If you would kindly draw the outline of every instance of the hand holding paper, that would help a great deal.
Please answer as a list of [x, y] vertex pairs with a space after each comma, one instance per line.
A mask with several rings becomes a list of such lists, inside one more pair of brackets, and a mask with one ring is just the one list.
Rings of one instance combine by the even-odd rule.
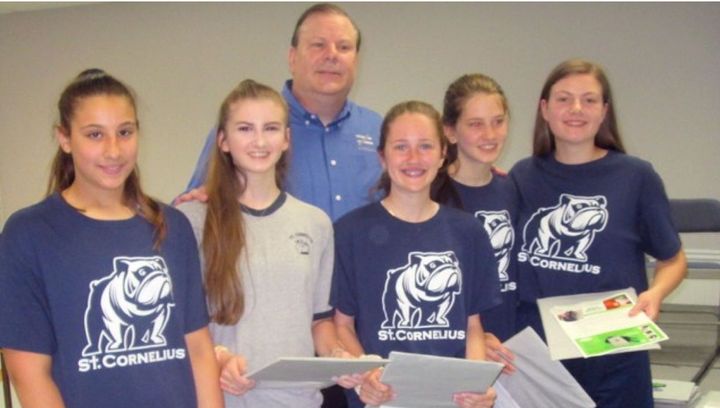
[[383, 368], [378, 368], [365, 374], [363, 382], [359, 390], [359, 396], [362, 402], [372, 406], [379, 406], [389, 401], [395, 397], [392, 389], [389, 385], [382, 383], [380, 379]]
[[457, 393], [453, 395], [453, 401], [459, 408], [490, 408], [494, 406], [496, 398], [496, 391], [491, 387], [484, 393]]
[[391, 352], [389, 357], [390, 362], [383, 371], [381, 381], [391, 386], [396, 395], [392, 400], [385, 404], [386, 407], [431, 408], [453, 408], [458, 406], [454, 401], [459, 397], [458, 401], [463, 407], [487, 405], [488, 401], [495, 399], [494, 391], [486, 392], [497, 378], [503, 368], [501, 364], [492, 362], [397, 352]]
[[628, 316], [635, 303], [635, 292], [631, 287], [624, 290], [554, 297], [537, 299], [549, 347], [553, 359], [562, 359], [582, 357], [591, 357], [614, 353], [658, 348], [657, 342], [667, 340], [667, 335], [644, 313], [639, 313], [634, 316]]
[[500, 363], [504, 365], [503, 372], [505, 374], [512, 374], [516, 369], [512, 362], [514, 359], [514, 354], [493, 334], [485, 331], [485, 339], [486, 355], [487, 359]]
[[231, 394], [238, 396], [243, 395], [251, 389], [255, 387], [255, 381], [249, 379], [245, 376], [246, 372], [246, 361], [241, 355], [232, 354], [223, 362], [221, 369], [220, 381], [222, 390]]
[[659, 313], [662, 300], [662, 296], [651, 289], [640, 294], [635, 305], [629, 313], [630, 316], [634, 316], [641, 312], [645, 312], [648, 317], [654, 321], [657, 320]]

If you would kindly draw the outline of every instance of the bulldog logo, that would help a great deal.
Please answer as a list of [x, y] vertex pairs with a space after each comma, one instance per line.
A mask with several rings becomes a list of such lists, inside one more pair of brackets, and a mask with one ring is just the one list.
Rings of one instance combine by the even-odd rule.
[[301, 233], [296, 233], [292, 234], [289, 238], [293, 243], [297, 252], [302, 255], [310, 255], [313, 240], [308, 234], [300, 232]]
[[[91, 282], [85, 318], [85, 327], [87, 343], [83, 351], [83, 356], [97, 354], [103, 352], [114, 352], [164, 346], [166, 342], [163, 332], [169, 318], [172, 298], [172, 283], [164, 260], [160, 257], [137, 258], [125, 257], [117, 257], [113, 260], [114, 268], [112, 273], [105, 277]], [[102, 348], [103, 340], [106, 346]]]
[[510, 218], [510, 214], [506, 209], [499, 211], [477, 211], [474, 216], [481, 221], [490, 239], [490, 242], [493, 249], [495, 258], [498, 263], [498, 270], [500, 281], [504, 282], [509, 280], [509, 276], [507, 272], [510, 260], [510, 256], [514, 241], [514, 233]]
[[579, 261], [587, 261], [586, 251], [592, 243], [596, 233], [602, 231], [607, 224], [608, 214], [606, 207], [606, 198], [602, 196], [585, 197], [562, 194], [556, 207], [540, 208], [526, 223], [523, 233], [524, 241], [522, 251], [531, 252], [537, 255]]
[[400, 268], [388, 270], [383, 296], [383, 304], [385, 319], [381, 326], [383, 328], [413, 328], [446, 327], [450, 324], [446, 318], [454, 303], [456, 295], [460, 293], [462, 283], [458, 260], [452, 251], [437, 253], [411, 252], [408, 257], [408, 263]]

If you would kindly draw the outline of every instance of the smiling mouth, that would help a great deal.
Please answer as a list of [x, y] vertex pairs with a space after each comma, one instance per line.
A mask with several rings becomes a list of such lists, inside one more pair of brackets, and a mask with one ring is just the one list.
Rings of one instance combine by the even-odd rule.
[[405, 170], [401, 170], [402, 174], [403, 174], [409, 177], [413, 177], [414, 178], [423, 176], [426, 172], [426, 170], [422, 169], [403, 169]]
[[271, 154], [268, 152], [251, 152], [247, 154], [252, 158], [265, 158], [269, 156]]
[[124, 167], [124, 165], [103, 165], [99, 166], [102, 170], [104, 172], [107, 174], [112, 175], [117, 175], [121, 174]]
[[498, 145], [497, 143], [487, 143], [478, 145], [478, 146], [479, 149], [488, 151], [497, 149]]
[[571, 121], [566, 121], [563, 123], [567, 126], [572, 127], [581, 127], [585, 126], [587, 122], [585, 121], [573, 120], [569, 120]]

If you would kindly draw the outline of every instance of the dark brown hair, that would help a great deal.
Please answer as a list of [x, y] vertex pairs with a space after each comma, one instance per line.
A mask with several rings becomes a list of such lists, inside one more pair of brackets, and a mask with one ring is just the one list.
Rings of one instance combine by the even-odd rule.
[[[63, 91], [58, 102], [59, 121], [56, 126], [58, 131], [71, 138], [71, 123], [77, 107], [81, 100], [85, 98], [99, 95], [120, 96], [125, 98], [132, 107], [136, 117], [136, 124], [139, 129], [135, 97], [127, 85], [100, 69], [93, 68], [82, 71]], [[166, 236], [166, 226], [163, 214], [158, 202], [145, 194], [141, 189], [139, 171], [137, 164], [125, 181], [123, 194], [124, 204], [131, 208], [136, 209], [137, 213], [153, 225], [154, 229], [154, 246], [157, 250]], [[60, 193], [70, 187], [75, 179], [73, 156], [59, 147], [53, 160], [46, 194]]]
[[[390, 127], [395, 120], [402, 115], [408, 113], [413, 113], [420, 114], [430, 119], [433, 123], [436, 132], [440, 142], [441, 150], [445, 151], [447, 147], [447, 140], [443, 132], [441, 117], [438, 111], [431, 105], [425, 102], [412, 100], [399, 103], [392, 107], [386, 114], [382, 123], [379, 144], [377, 148], [378, 153], [383, 154], [389, 135]], [[391, 181], [387, 171], [383, 171], [377, 184], [374, 190], [382, 192], [383, 197], [389, 195], [391, 187]]]
[[[204, 283], [207, 292], [209, 309], [213, 322], [228, 325], [237, 323], [244, 312], [244, 290], [242, 275], [238, 269], [238, 261], [246, 246], [242, 212], [238, 199], [246, 189], [246, 180], [242, 170], [236, 167], [230, 153], [222, 151], [217, 142], [211, 158], [207, 182], [208, 202], [202, 242], [202, 247], [205, 263]], [[267, 99], [279, 105], [284, 113], [283, 122], [286, 128], [288, 123], [288, 107], [282, 96], [271, 87], [246, 79], [232, 90], [222, 103], [218, 116], [216, 140], [223, 134], [227, 135], [228, 131], [227, 126], [232, 105], [243, 100]], [[288, 153], [284, 152], [276, 165], [276, 184], [282, 188], [288, 164]]]
[[306, 9], [297, 21], [291, 39], [291, 47], [296, 48], [299, 43], [299, 32], [303, 23], [311, 16], [315, 14], [337, 14], [346, 17], [354, 28], [357, 35], [356, 42], [356, 52], [359, 52], [361, 44], [361, 33], [356, 24], [345, 10], [335, 4], [327, 3], [318, 3]]
[[[445, 126], [454, 127], [462, 114], [468, 100], [477, 94], [498, 95], [505, 114], [509, 115], [509, 105], [503, 89], [493, 78], [480, 73], [464, 74], [449, 85], [444, 96], [443, 115], [442, 119]], [[445, 162], [432, 185], [431, 193], [433, 200], [459, 208], [463, 207], [460, 197], [452, 184], [449, 172], [449, 166], [457, 161], [458, 155], [458, 145], [450, 143], [447, 148], [447, 153]]]
[[595, 63], [581, 59], [572, 59], [563, 62], [554, 68], [546, 80], [541, 92], [536, 113], [535, 125], [533, 135], [533, 156], [543, 156], [556, 151], [555, 138], [542, 114], [541, 101], [548, 101], [553, 86], [559, 81], [569, 76], [588, 74], [592, 75], [601, 85], [603, 102], [607, 107], [607, 112], [595, 138], [595, 145], [605, 149], [625, 152], [615, 115], [611, 89], [608, 79], [602, 67]]

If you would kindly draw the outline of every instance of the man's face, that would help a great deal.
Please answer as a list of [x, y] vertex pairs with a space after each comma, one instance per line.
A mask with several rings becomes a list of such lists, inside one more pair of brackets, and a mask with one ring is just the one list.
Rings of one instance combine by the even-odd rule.
[[348, 94], [354, 81], [357, 62], [357, 33], [349, 19], [342, 15], [331, 13], [318, 13], [308, 17], [300, 27], [297, 47], [291, 47], [289, 55], [289, 65], [293, 80], [293, 92], [302, 96], [330, 96], [341, 95], [344, 99]]

